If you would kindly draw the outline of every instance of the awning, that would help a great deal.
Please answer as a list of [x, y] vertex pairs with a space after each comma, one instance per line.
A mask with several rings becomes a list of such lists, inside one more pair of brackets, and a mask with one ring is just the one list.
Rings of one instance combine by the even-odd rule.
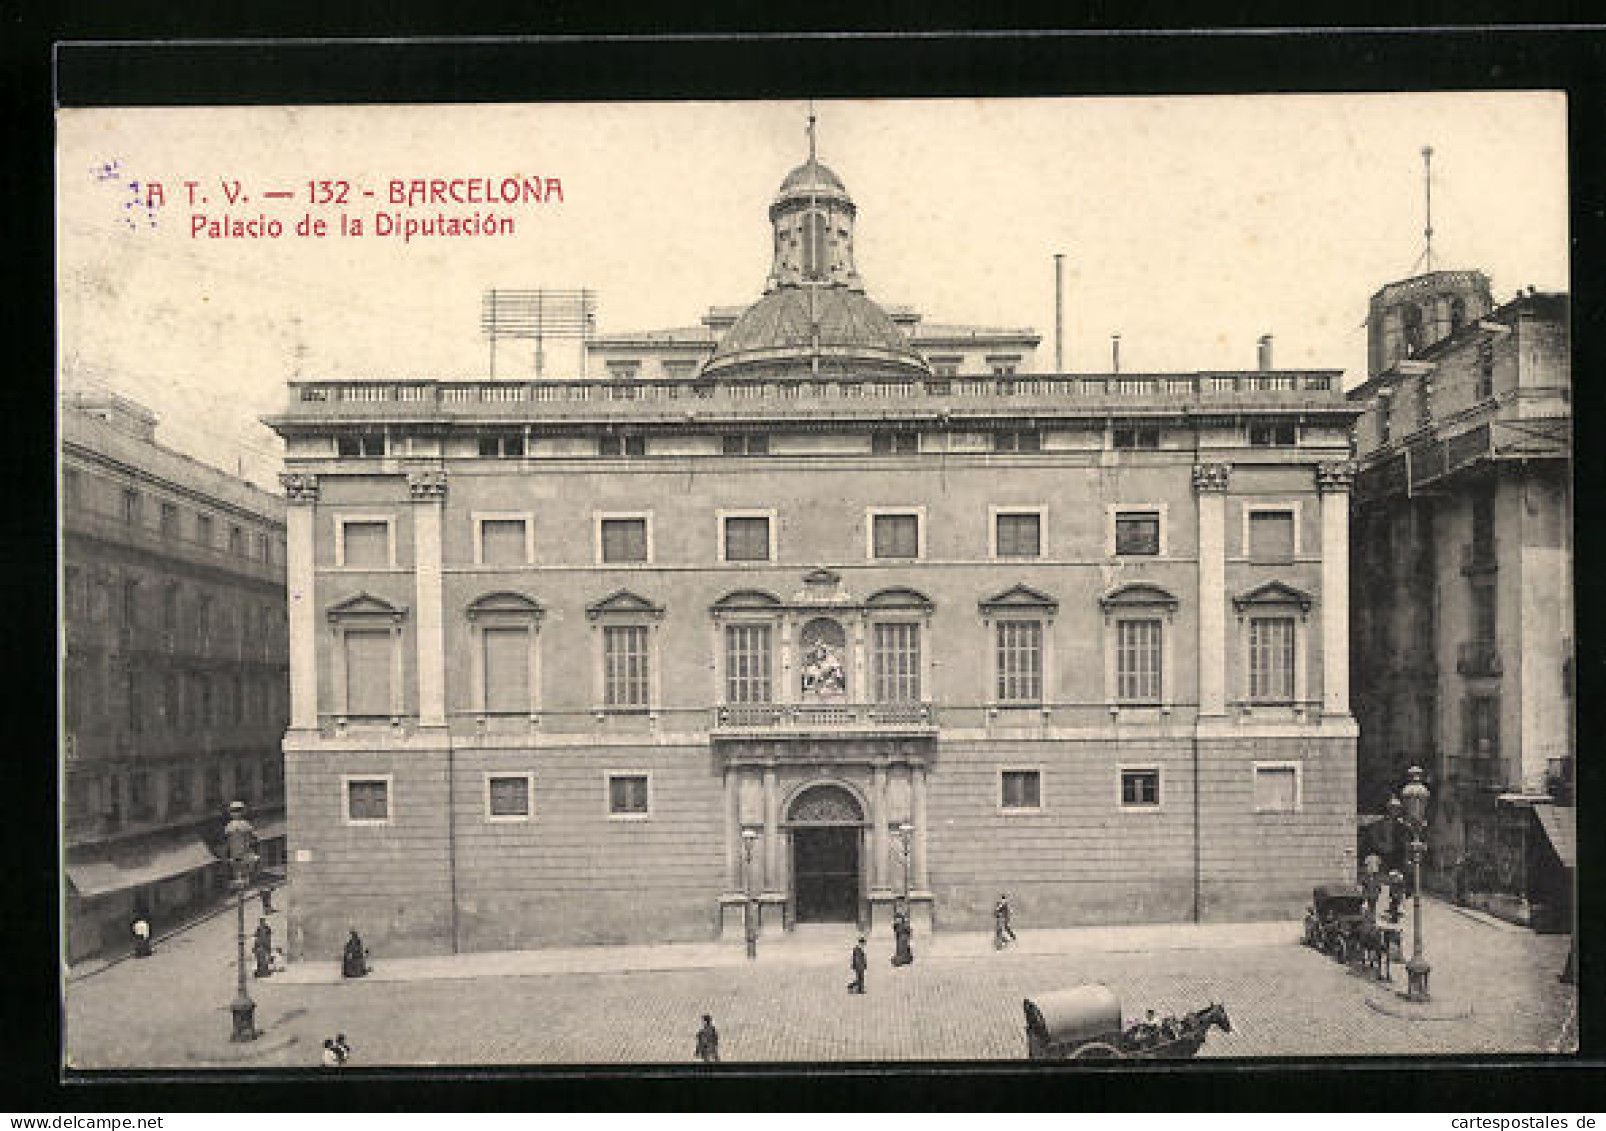
[[1535, 807], [1534, 811], [1550, 842], [1563, 866], [1569, 869], [1575, 869], [1576, 826], [1575, 821], [1575, 806], [1544, 805]]
[[285, 838], [287, 834], [287, 823], [285, 818], [281, 816], [268, 819], [255, 826], [256, 835], [259, 841], [264, 841]]
[[218, 859], [202, 841], [195, 840], [157, 848], [137, 863], [124, 864], [106, 860], [69, 863], [66, 869], [70, 882], [79, 895], [87, 898], [135, 888], [185, 874], [216, 863]]

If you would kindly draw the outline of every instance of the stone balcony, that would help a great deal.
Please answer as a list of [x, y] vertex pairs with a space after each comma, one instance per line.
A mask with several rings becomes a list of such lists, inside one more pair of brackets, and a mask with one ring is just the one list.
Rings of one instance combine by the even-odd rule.
[[713, 708], [710, 723], [710, 734], [715, 737], [781, 737], [789, 735], [812, 737], [834, 734], [933, 736], [938, 732], [935, 707], [929, 702], [893, 702], [889, 703], [727, 704]]

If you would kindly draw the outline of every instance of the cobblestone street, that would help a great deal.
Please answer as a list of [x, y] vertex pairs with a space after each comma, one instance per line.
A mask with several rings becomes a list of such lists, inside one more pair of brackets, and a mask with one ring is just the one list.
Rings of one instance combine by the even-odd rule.
[[[227, 1041], [234, 976], [234, 917], [226, 914], [164, 941], [152, 959], [122, 963], [68, 984], [68, 1061], [75, 1067], [304, 1067], [317, 1064], [323, 1039], [344, 1031], [355, 1050], [355, 1066], [408, 1065], [689, 1062], [701, 1013], [715, 1017], [726, 1062], [1014, 1059], [1024, 1056], [1022, 998], [1092, 980], [1112, 986], [1130, 1019], [1150, 1007], [1163, 1015], [1225, 1002], [1235, 1031], [1212, 1032], [1200, 1056], [1229, 1057], [1554, 1052], [1575, 999], [1573, 988], [1557, 982], [1569, 943], [1433, 903], [1427, 906], [1427, 937], [1436, 997], [1473, 1005], [1473, 1015], [1456, 1020], [1410, 1020], [1369, 1006], [1379, 987], [1298, 943], [1297, 926], [1289, 925], [1285, 943], [1143, 950], [1075, 945], [1080, 932], [1055, 932], [1062, 953], [990, 952], [967, 936], [917, 941], [918, 962], [907, 969], [888, 966], [889, 944], [873, 940], [867, 996], [847, 995], [849, 935], [768, 944], [759, 964], [733, 963], [730, 952], [716, 952], [724, 965], [698, 969], [309, 984], [284, 977], [250, 983], [264, 1037], [239, 1048]], [[1265, 937], [1267, 924], [1243, 930]]]

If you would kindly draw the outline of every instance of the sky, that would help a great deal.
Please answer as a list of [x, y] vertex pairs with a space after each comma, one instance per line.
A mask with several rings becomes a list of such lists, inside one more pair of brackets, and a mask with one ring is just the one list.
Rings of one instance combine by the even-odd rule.
[[[257, 418], [282, 406], [291, 378], [485, 377], [489, 360], [478, 317], [486, 288], [589, 288], [597, 293], [599, 332], [695, 325], [709, 305], [745, 305], [760, 296], [771, 253], [767, 208], [784, 175], [807, 155], [805, 102], [682, 103], [64, 110], [57, 117], [59, 380], [122, 392], [158, 413], [163, 442], [271, 487], [280, 445]], [[1107, 370], [1110, 334], [1120, 332], [1125, 372], [1253, 368], [1258, 336], [1273, 333], [1277, 367], [1344, 369], [1346, 386], [1364, 379], [1366, 300], [1380, 285], [1423, 271], [1423, 145], [1433, 145], [1433, 266], [1485, 270], [1499, 302], [1526, 286], [1565, 291], [1568, 278], [1566, 107], [1563, 95], [1540, 92], [817, 102], [819, 158], [841, 176], [857, 205], [856, 262], [872, 299], [917, 307], [928, 321], [1035, 327], [1043, 336], [1038, 368], [1053, 368], [1054, 253], [1066, 255], [1066, 369]], [[427, 239], [295, 237], [295, 220], [310, 212], [334, 225], [340, 212], [371, 220], [392, 178], [560, 178], [562, 203], [447, 207], [514, 216], [513, 235]], [[281, 239], [211, 240], [192, 236], [193, 216], [280, 219]], [[308, 207], [308, 180], [351, 181], [348, 206]], [[578, 370], [573, 352], [552, 348], [546, 375]], [[503, 344], [497, 375], [520, 374], [518, 344]], [[130, 207], [160, 182], [166, 205]], [[267, 190], [297, 191], [296, 200], [264, 199]], [[224, 181], [245, 195], [227, 204]], [[186, 179], [207, 202], [189, 203]]]

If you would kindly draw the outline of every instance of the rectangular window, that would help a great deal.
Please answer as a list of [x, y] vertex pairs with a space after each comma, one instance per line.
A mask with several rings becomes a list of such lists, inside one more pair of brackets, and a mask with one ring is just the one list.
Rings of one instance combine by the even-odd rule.
[[769, 450], [769, 435], [761, 434], [730, 434], [722, 437], [722, 453], [727, 456], [760, 456], [767, 455]]
[[600, 523], [602, 559], [603, 563], [622, 563], [647, 562], [648, 556], [647, 519], [643, 518], [602, 519]]
[[480, 521], [481, 563], [490, 566], [510, 566], [527, 564], [528, 543], [526, 520], [520, 519], [485, 519]]
[[342, 457], [377, 458], [386, 455], [386, 436], [381, 433], [349, 433], [337, 436], [337, 454]]
[[1495, 696], [1474, 696], [1467, 699], [1466, 754], [1478, 757], [1498, 757], [1500, 750], [1499, 698]]
[[1300, 806], [1300, 786], [1298, 768], [1293, 766], [1266, 766], [1256, 765], [1254, 769], [1254, 807], [1256, 812], [1296, 812]]
[[644, 457], [646, 452], [645, 437], [641, 435], [605, 435], [598, 438], [598, 455], [611, 457]]
[[1294, 515], [1292, 511], [1252, 511], [1249, 516], [1249, 555], [1252, 562], [1263, 564], [1282, 564], [1292, 562], [1295, 554], [1294, 529]]
[[649, 680], [648, 627], [639, 625], [607, 626], [603, 628], [605, 705], [614, 708], [646, 708], [649, 702]]
[[200, 544], [209, 548], [214, 545], [214, 536], [213, 531], [214, 525], [212, 517], [199, 513], [196, 517], [196, 541]]
[[1015, 514], [999, 513], [995, 520], [996, 553], [998, 557], [1014, 557], [1035, 558], [1041, 555], [1041, 515], [1034, 513], [1021, 513]]
[[69, 508], [78, 506], [81, 501], [81, 479], [79, 471], [73, 468], [65, 468], [63, 472], [63, 499], [64, 507]]
[[348, 629], [343, 633], [346, 671], [346, 714], [355, 717], [386, 717], [392, 715], [392, 693], [393, 637], [389, 629]]
[[168, 812], [171, 817], [188, 813], [192, 805], [190, 773], [188, 769], [178, 768], [169, 771], [167, 776], [168, 794]]
[[1250, 446], [1271, 447], [1296, 446], [1296, 426], [1292, 423], [1259, 423], [1250, 425], [1248, 433]]
[[130, 801], [130, 815], [134, 820], [147, 819], [154, 815], [154, 806], [149, 774], [143, 770], [131, 772], [128, 778]]
[[137, 523], [141, 520], [142, 508], [142, 502], [140, 494], [137, 490], [130, 488], [125, 488], [122, 493], [122, 516], [124, 521], [130, 523]]
[[137, 671], [131, 669], [124, 672], [124, 686], [127, 730], [137, 735], [142, 732], [143, 713], [139, 687], [142, 682]]
[[1492, 397], [1494, 390], [1494, 350], [1492, 341], [1486, 339], [1478, 343], [1478, 370], [1476, 388], [1476, 398], [1481, 401]]
[[531, 775], [527, 774], [489, 775], [487, 779], [487, 816], [493, 820], [511, 820], [528, 818], [531, 814]]
[[1122, 427], [1113, 429], [1113, 446], [1117, 449], [1129, 449], [1133, 450], [1144, 449], [1153, 450], [1159, 447], [1160, 429], [1156, 426], [1143, 426], [1139, 427]]
[[1162, 625], [1159, 619], [1117, 621], [1117, 697], [1121, 702], [1157, 703], [1161, 700], [1162, 676]]
[[1492, 494], [1483, 493], [1472, 496], [1471, 509], [1472, 541], [1476, 557], [1482, 560], [1490, 560], [1494, 558], [1493, 548], [1495, 544], [1495, 501]]
[[160, 529], [163, 537], [174, 537], [178, 535], [179, 517], [177, 504], [163, 502], [160, 509]]
[[727, 625], [725, 635], [726, 701], [732, 703], [769, 703], [773, 699], [771, 628], [766, 625]]
[[879, 703], [919, 702], [920, 698], [920, 673], [921, 663], [919, 625], [911, 623], [884, 623], [874, 625], [873, 649], [875, 701]]
[[730, 562], [751, 561], [768, 561], [770, 557], [770, 523], [768, 517], [752, 516], [739, 516], [724, 518], [724, 540], [725, 560]]
[[1041, 452], [1041, 433], [1036, 431], [993, 432], [993, 451], [998, 452]]
[[649, 780], [648, 775], [628, 774], [609, 774], [607, 778], [609, 814], [613, 816], [644, 817], [650, 813]]
[[882, 514], [873, 516], [873, 556], [878, 559], [889, 558], [915, 558], [919, 556], [919, 516], [914, 514]]
[[494, 434], [479, 437], [479, 453], [481, 457], [492, 458], [519, 458], [525, 456], [525, 441], [523, 435], [505, 434]]
[[340, 525], [343, 551], [342, 563], [345, 567], [360, 568], [387, 568], [390, 564], [390, 525], [383, 521], [354, 521], [342, 521]]
[[139, 584], [138, 580], [125, 580], [122, 587], [121, 614], [121, 623], [126, 634], [130, 634], [139, 627], [139, 602], [138, 598]]
[[1042, 701], [1043, 661], [1043, 629], [1040, 621], [1000, 621], [996, 626], [997, 699], [1001, 702], [1036, 703]]
[[872, 453], [878, 455], [913, 454], [919, 452], [919, 434], [912, 432], [901, 432], [891, 433], [883, 432], [872, 434]]
[[988, 362], [992, 376], [1010, 376], [1016, 373], [1018, 366], [1018, 358], [989, 358]]
[[228, 549], [231, 554], [238, 556], [244, 556], [244, 533], [241, 527], [235, 525], [230, 527], [228, 541]]
[[1001, 772], [1001, 807], [1007, 810], [1037, 810], [1041, 808], [1041, 775], [1039, 771], [1007, 770]]
[[346, 779], [346, 806], [347, 818], [350, 823], [387, 823], [390, 818], [390, 780], [386, 778], [371, 779]]
[[204, 804], [209, 808], [221, 806], [223, 794], [221, 768], [215, 764], [208, 764], [205, 768], [203, 774]]
[[1473, 638], [1475, 642], [1492, 648], [1497, 640], [1497, 590], [1493, 584], [1481, 584], [1471, 587]]
[[1251, 618], [1249, 627], [1250, 637], [1250, 698], [1257, 701], [1290, 702], [1294, 699], [1294, 669], [1295, 623], [1292, 617]]
[[530, 647], [529, 627], [524, 626], [512, 627], [487, 627], [483, 631], [485, 694], [485, 710], [490, 713], [527, 713], [531, 710], [529, 661]]
[[673, 379], [683, 379], [692, 377], [697, 369], [697, 362], [688, 360], [671, 360], [665, 359], [662, 364], [665, 377]]
[[1115, 517], [1115, 553], [1119, 556], [1152, 556], [1160, 554], [1160, 515], [1155, 512], [1130, 511], [1117, 513]]
[[197, 607], [196, 627], [197, 639], [203, 650], [209, 649], [212, 635], [212, 616], [213, 600], [211, 596], [203, 594], [198, 598]]
[[941, 358], [935, 357], [931, 359], [932, 372], [934, 376], [943, 377], [952, 377], [958, 375], [961, 359], [948, 357]]
[[605, 361], [607, 376], [611, 379], [630, 379], [637, 378], [640, 373], [640, 362], [635, 360], [623, 361]]
[[1123, 807], [1142, 808], [1158, 807], [1160, 803], [1160, 773], [1158, 769], [1145, 768], [1145, 769], [1121, 769], [1121, 803]]

